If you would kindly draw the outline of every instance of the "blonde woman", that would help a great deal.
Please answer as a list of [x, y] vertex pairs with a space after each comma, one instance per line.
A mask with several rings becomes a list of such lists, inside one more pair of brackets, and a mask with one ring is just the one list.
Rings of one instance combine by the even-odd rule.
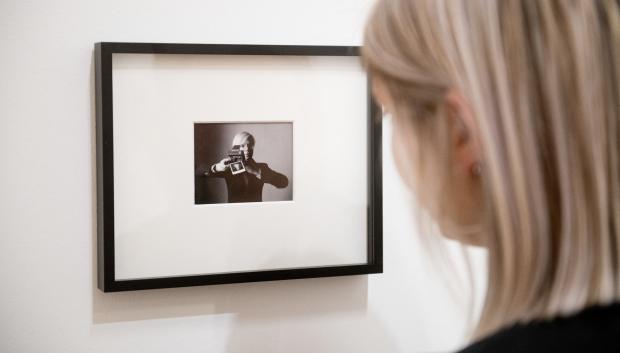
[[393, 117], [395, 158], [400, 174], [445, 236], [470, 244], [485, 246], [488, 251], [488, 284], [482, 309], [469, 347], [462, 352], [620, 352], [620, 226], [620, 12], [618, 0], [379, 0], [368, 22], [362, 54], [377, 99]]

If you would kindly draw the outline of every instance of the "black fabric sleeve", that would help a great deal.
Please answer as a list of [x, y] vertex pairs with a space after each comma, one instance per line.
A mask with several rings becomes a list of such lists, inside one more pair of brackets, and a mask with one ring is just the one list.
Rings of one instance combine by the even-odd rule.
[[284, 188], [288, 186], [289, 182], [288, 178], [283, 174], [277, 172], [269, 168], [267, 164], [260, 164], [261, 180], [265, 183], [271, 184], [277, 188]]
[[226, 171], [218, 172], [220, 171], [215, 171], [215, 165], [211, 165], [204, 173], [204, 176], [211, 178], [224, 178], [226, 175]]

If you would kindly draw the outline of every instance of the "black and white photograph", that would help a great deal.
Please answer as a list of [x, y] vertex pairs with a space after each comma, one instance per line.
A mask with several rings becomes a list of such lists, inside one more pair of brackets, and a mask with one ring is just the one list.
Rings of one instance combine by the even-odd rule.
[[293, 122], [288, 122], [250, 123], [194, 123], [195, 192], [195, 204], [245, 203], [269, 201], [293, 201]]

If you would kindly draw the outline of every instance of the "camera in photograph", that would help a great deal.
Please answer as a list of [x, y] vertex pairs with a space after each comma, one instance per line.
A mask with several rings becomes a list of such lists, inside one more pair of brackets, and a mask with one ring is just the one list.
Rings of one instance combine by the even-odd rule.
[[240, 148], [237, 144], [228, 152], [228, 156], [230, 159], [228, 166], [233, 174], [239, 174], [245, 172], [244, 160], [245, 160], [244, 152]]

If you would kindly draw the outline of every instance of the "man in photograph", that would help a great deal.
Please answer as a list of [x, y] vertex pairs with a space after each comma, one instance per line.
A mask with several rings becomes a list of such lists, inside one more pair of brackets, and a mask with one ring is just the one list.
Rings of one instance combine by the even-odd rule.
[[262, 193], [264, 184], [270, 184], [278, 188], [286, 188], [289, 182], [286, 176], [273, 170], [265, 163], [258, 163], [253, 158], [255, 140], [253, 136], [247, 132], [240, 132], [234, 136], [232, 143], [232, 149], [228, 152], [228, 157], [224, 158], [219, 162], [211, 166], [204, 174], [206, 177], [224, 178], [226, 182], [228, 194], [228, 203], [249, 202], [262, 202]]

